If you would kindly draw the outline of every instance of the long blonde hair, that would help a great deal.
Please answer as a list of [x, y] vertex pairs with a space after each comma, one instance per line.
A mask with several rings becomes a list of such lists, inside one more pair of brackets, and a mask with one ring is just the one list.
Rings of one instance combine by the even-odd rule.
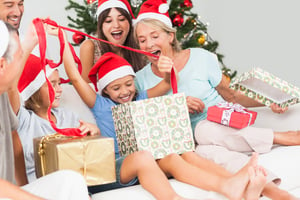
[[162, 22], [158, 20], [150, 18], [140, 20], [136, 25], [135, 23], [134, 30], [134, 35], [135, 39], [137, 42], [138, 43], [136, 28], [137, 28], [138, 24], [142, 23], [151, 27], [155, 29], [160, 29], [168, 34], [172, 33], [174, 34], [174, 38], [171, 44], [172, 48], [175, 52], [177, 52], [181, 51], [181, 46], [179, 42], [176, 37], [176, 29], [173, 28], [168, 26]]

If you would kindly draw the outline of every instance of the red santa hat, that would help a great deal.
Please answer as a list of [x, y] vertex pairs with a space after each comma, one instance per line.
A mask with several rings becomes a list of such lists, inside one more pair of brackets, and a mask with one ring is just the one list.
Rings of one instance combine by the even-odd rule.
[[101, 13], [105, 10], [111, 8], [121, 8], [125, 10], [134, 18], [133, 11], [132, 13], [131, 7], [128, 1], [126, 0], [98, 0], [98, 7], [96, 13], [96, 17], [98, 18]]
[[0, 37], [1, 35], [0, 40], [0, 57], [2, 57], [5, 53], [7, 50], [9, 42], [9, 32], [5, 23], [1, 20], [0, 21]]
[[167, 26], [172, 27], [172, 23], [168, 13], [169, 7], [166, 0], [147, 0], [141, 5], [139, 13], [137, 17], [134, 21], [134, 25], [143, 19], [147, 19], [149, 18], [151, 19], [155, 19], [160, 21], [167, 25]]
[[[29, 99], [36, 91], [40, 89], [40, 88], [46, 81], [45, 74], [42, 68], [41, 59], [35, 55], [31, 54], [28, 58], [21, 76], [18, 83], [18, 89], [21, 94], [22, 99], [25, 101]], [[52, 68], [48, 65], [46, 65], [46, 76], [48, 77], [54, 72], [55, 68]], [[48, 60], [45, 61], [48, 63], [52, 63], [52, 61]]]
[[[102, 95], [102, 90], [110, 83], [115, 80], [126, 76], [129, 75], [135, 76], [135, 73], [131, 65], [123, 58], [113, 53], [109, 52], [108, 52], [104, 54], [103, 54], [95, 64], [90, 71], [89, 76], [90, 80], [94, 85], [97, 92], [99, 88], [100, 95], [101, 93]], [[98, 84], [97, 82], [98, 79]]]

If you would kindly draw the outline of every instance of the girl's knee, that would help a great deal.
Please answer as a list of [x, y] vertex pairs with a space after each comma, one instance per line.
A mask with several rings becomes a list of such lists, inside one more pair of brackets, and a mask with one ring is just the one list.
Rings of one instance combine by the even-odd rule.
[[155, 162], [155, 160], [152, 154], [148, 151], [143, 150], [141, 151], [134, 152], [134, 156], [135, 162], [147, 163], [151, 162]]

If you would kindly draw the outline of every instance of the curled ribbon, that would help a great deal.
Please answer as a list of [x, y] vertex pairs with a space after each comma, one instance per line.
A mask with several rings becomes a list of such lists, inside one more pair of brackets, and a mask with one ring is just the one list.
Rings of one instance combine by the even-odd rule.
[[248, 114], [250, 115], [250, 120], [249, 118], [248, 126], [250, 125], [252, 117], [252, 113], [247, 112], [245, 107], [242, 106], [242, 105], [235, 103], [229, 102], [223, 101], [225, 102], [219, 102], [217, 105], [217, 107], [228, 109], [223, 111], [221, 120], [221, 124], [228, 126], [229, 126], [231, 117], [231, 114], [234, 112], [236, 112]]

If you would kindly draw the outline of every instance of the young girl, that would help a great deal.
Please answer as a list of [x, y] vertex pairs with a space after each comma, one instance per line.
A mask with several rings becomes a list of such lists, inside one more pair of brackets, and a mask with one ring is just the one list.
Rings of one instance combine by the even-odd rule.
[[[191, 184], [197, 187], [218, 192], [231, 199], [240, 199], [244, 197], [247, 199], [258, 197], [265, 182], [265, 174], [262, 168], [256, 167], [257, 157], [253, 156], [252, 160], [241, 170], [237, 173], [233, 175], [214, 163], [200, 157], [193, 152], [188, 152], [181, 155], [171, 154], [159, 160], [154, 160], [153, 156], [147, 151], [141, 151], [135, 152], [125, 157], [120, 157], [116, 139], [116, 135], [113, 122], [111, 107], [115, 105], [132, 101], [159, 96], [170, 90], [169, 75], [171, 68], [169, 63], [163, 63], [159, 66], [159, 70], [165, 73], [164, 79], [154, 87], [146, 91], [142, 91], [137, 94], [134, 83], [134, 78], [135, 74], [130, 64], [124, 58], [112, 53], [106, 53], [99, 59], [90, 72], [89, 77], [100, 93], [96, 93], [83, 79], [80, 75], [68, 46], [66, 46], [64, 52], [63, 59], [66, 72], [70, 80], [82, 99], [92, 111], [103, 136], [112, 137], [115, 139], [117, 184], [124, 186], [133, 185], [139, 179], [140, 184], [157, 199], [182, 199], [172, 188], [166, 176], [171, 177], [171, 176], [180, 181]], [[65, 33], [63, 39], [67, 42]], [[53, 28], [54, 33], [58, 31]]]
[[[97, 19], [97, 32], [98, 38], [112, 42], [116, 44], [128, 46], [134, 48], [138, 47], [135, 41], [133, 36], [132, 21], [133, 15], [130, 4], [125, 0], [98, 0], [98, 7], [96, 15]], [[85, 40], [80, 47], [80, 58], [82, 65], [82, 74], [81, 74], [85, 81], [90, 82], [88, 75], [92, 67], [101, 56], [102, 55], [107, 52], [112, 52], [124, 58], [133, 66], [135, 72], [142, 68], [145, 64], [143, 57], [140, 54], [124, 49], [102, 42], [94, 40]]]
[[[29, 182], [30, 182], [36, 179], [35, 170], [34, 155], [33, 138], [45, 136], [46, 135], [55, 133], [55, 131], [48, 120], [49, 97], [48, 87], [43, 70], [42, 69], [40, 58], [32, 54], [28, 58], [21, 76], [18, 83], [18, 88], [16, 87], [9, 92], [10, 101], [14, 111], [17, 115], [19, 121], [18, 132], [22, 143], [25, 159], [26, 172]], [[82, 134], [100, 134], [100, 131], [96, 125], [81, 121], [75, 113], [68, 111], [63, 108], [59, 108], [60, 98], [62, 93], [62, 89], [60, 85], [60, 77], [57, 69], [52, 69], [47, 64], [46, 71], [47, 76], [53, 87], [55, 93], [55, 97], [52, 105], [51, 114], [51, 118], [59, 128], [79, 127]], [[24, 106], [21, 106], [21, 100], [20, 102], [19, 91], [24, 102]]]

